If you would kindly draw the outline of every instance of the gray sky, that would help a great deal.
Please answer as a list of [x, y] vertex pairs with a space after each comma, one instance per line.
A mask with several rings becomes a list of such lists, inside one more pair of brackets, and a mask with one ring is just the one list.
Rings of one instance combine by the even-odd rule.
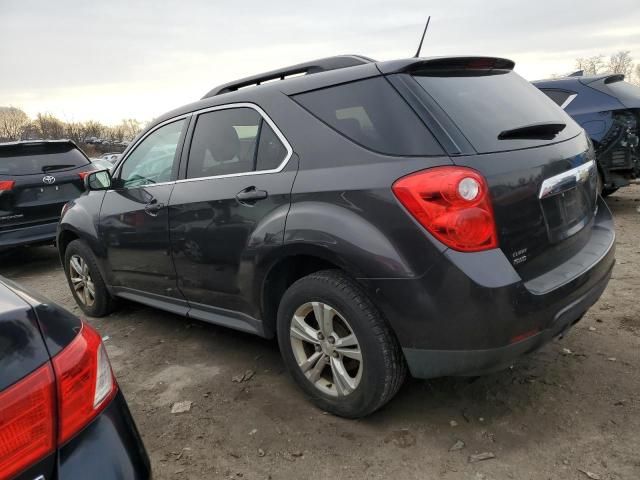
[[572, 70], [575, 57], [629, 50], [640, 61], [640, 0], [543, 0], [522, 2], [517, 0], [379, 1], [357, 2], [326, 0], [319, 2], [248, 0], [237, 1], [173, 0], [142, 1], [131, 0], [89, 1], [47, 0], [0, 0], [0, 104], [21, 107], [30, 115], [48, 111], [68, 121], [93, 118], [110, 124], [129, 117], [147, 120], [177, 106], [198, 99], [213, 86], [243, 76], [307, 60], [336, 54], [357, 53], [383, 60], [414, 55], [427, 14], [433, 17], [422, 55], [479, 54], [502, 56], [516, 60], [516, 71], [530, 80]]

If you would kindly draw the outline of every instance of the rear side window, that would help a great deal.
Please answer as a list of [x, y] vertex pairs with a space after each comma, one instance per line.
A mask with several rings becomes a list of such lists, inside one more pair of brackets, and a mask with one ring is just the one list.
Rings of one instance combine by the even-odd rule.
[[90, 161], [73, 145], [66, 143], [57, 144], [53, 143], [32, 145], [22, 144], [0, 148], [0, 175], [13, 175], [17, 176], [65, 171], [89, 165]]
[[287, 155], [287, 151], [285, 147], [269, 124], [263, 120], [260, 131], [260, 137], [258, 149], [257, 166], [257, 170], [272, 170], [278, 168]]
[[187, 172], [187, 178], [197, 178], [244, 173], [259, 170], [271, 170], [280, 166], [287, 156], [287, 149], [270, 126], [256, 110], [246, 107], [225, 109], [204, 113], [198, 116], [190, 148]]
[[558, 105], [562, 107], [569, 98], [571, 96], [575, 94], [564, 90], [552, 89], [542, 89], [542, 92], [546, 95]]
[[299, 94], [293, 97], [296, 101], [318, 118], [346, 137], [364, 147], [384, 154], [408, 156], [427, 155], [438, 155], [443, 153], [442, 149], [419, 118], [402, 98], [384, 78], [378, 77]]
[[[533, 147], [568, 139], [578, 134], [581, 130], [566, 113], [551, 101], [538, 89], [514, 72], [498, 70], [488, 74], [475, 74], [469, 71], [464, 74], [428, 73], [413, 75], [415, 79], [456, 124], [478, 152], [483, 153]], [[533, 125], [539, 123], [562, 123], [567, 126], [551, 140], [545, 139], [534, 139], [502, 140], [498, 138], [502, 132]]]

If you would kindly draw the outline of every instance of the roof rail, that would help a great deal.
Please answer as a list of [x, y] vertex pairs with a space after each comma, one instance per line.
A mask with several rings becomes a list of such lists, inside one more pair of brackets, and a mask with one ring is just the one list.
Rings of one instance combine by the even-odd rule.
[[375, 60], [367, 57], [356, 55], [340, 55], [294, 65], [233, 81], [216, 87], [207, 93], [203, 98], [209, 98], [218, 95], [235, 91], [241, 88], [251, 86], [256, 86], [271, 80], [283, 80], [287, 77], [295, 75], [306, 75], [349, 67], [375, 62]]

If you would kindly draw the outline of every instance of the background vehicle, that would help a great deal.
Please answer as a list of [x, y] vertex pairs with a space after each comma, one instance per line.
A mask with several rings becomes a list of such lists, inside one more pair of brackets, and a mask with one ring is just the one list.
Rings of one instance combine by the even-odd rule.
[[0, 144], [0, 250], [21, 245], [53, 242], [62, 207], [65, 203], [81, 194], [83, 190], [83, 179], [86, 174], [96, 169], [89, 160], [73, 142], [67, 140], [31, 141], [6, 143]]
[[111, 164], [115, 164], [119, 158], [123, 155], [120, 153], [106, 153], [99, 158], [101, 159], [110, 162]]
[[65, 479], [145, 479], [150, 477], [149, 460], [127, 405], [114, 377], [100, 335], [88, 325], [58, 306], [0, 277], [0, 395], [0, 480]]
[[584, 128], [594, 144], [600, 177], [601, 193], [605, 197], [640, 177], [640, 88], [624, 81], [624, 75], [612, 74], [589, 76], [583, 76], [580, 71], [570, 76], [532, 82], [568, 113]]
[[376, 62], [360, 56], [343, 56], [306, 63], [233, 82], [214, 89], [201, 100], [162, 116], [131, 146], [112, 174], [101, 172], [87, 176], [88, 193], [67, 205], [58, 230], [59, 252], [75, 299], [89, 315], [104, 315], [111, 309], [113, 296], [127, 298], [193, 318], [269, 337], [277, 336], [285, 364], [302, 389], [323, 409], [347, 417], [366, 416], [396, 394], [408, 368], [415, 377], [471, 374], [503, 367], [569, 329], [598, 298], [607, 284], [614, 261], [614, 233], [610, 212], [597, 194], [594, 154], [582, 129], [542, 93], [512, 71], [513, 61], [493, 58], [459, 57]]
[[104, 170], [110, 170], [114, 167], [113, 163], [107, 160], [103, 160], [102, 158], [98, 158], [94, 159], [91, 159], [91, 163], [97, 168], [95, 169]]

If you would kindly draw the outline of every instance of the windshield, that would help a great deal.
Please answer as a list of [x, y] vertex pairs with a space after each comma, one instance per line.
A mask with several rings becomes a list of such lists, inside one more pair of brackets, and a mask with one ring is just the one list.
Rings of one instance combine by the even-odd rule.
[[[571, 118], [544, 94], [513, 71], [499, 71], [491, 74], [454, 76], [436, 75], [414, 75], [415, 79], [444, 110], [467, 138], [478, 152], [483, 153], [533, 147], [551, 143], [571, 138], [579, 133], [580, 129]], [[551, 139], [531, 138], [499, 138], [501, 133], [537, 124], [563, 124], [567, 126]]]

